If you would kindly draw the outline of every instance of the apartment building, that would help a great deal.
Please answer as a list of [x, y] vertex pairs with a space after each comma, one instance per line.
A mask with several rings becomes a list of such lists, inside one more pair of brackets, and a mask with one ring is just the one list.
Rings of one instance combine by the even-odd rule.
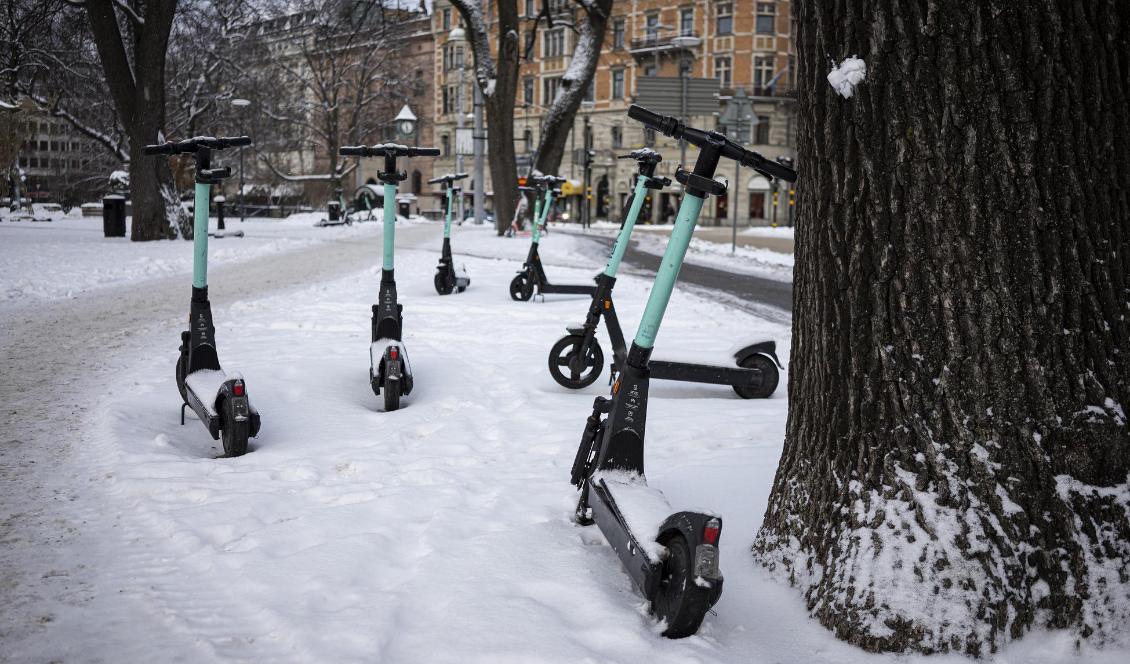
[[[395, 35], [391, 49], [378, 30], [373, 40], [358, 40], [347, 48], [333, 52], [338, 72], [348, 72], [351, 57], [371, 48], [388, 49], [396, 72], [405, 75], [410, 84], [397, 86], [396, 95], [382, 95], [368, 102], [365, 109], [377, 122], [377, 130], [364, 137], [341, 136], [342, 145], [354, 142], [376, 143], [385, 141], [429, 145], [434, 142], [431, 105], [435, 87], [432, 79], [434, 39], [430, 18], [425, 12], [401, 8], [387, 16]], [[247, 187], [253, 198], [264, 191], [287, 192], [308, 204], [321, 208], [333, 195], [326, 180], [310, 179], [310, 174], [323, 174], [329, 171], [330, 159], [320, 141], [306, 140], [292, 129], [281, 128], [266, 114], [252, 106], [248, 118], [256, 152], [271, 162], [274, 169], [266, 167], [263, 158], [248, 164]], [[254, 29], [262, 50], [260, 68], [264, 73], [275, 63], [285, 60], [293, 71], [309, 71], [310, 63], [305, 51], [319, 54], [346, 40], [327, 38], [312, 12], [307, 11], [275, 17], [257, 24]], [[412, 213], [436, 207], [425, 182], [432, 177], [432, 159], [401, 159], [397, 166], [409, 175], [400, 188], [404, 199], [412, 202]], [[342, 184], [347, 200], [362, 186], [378, 184], [377, 175], [384, 162], [377, 159], [365, 159], [347, 175]], [[412, 120], [410, 134], [403, 133], [404, 124], [396, 120], [406, 108]], [[266, 87], [250, 97], [275, 95], [277, 91]], [[257, 84], [270, 83], [271, 77], [259, 74]], [[307, 108], [321, 103], [312, 97], [304, 101]], [[342, 83], [344, 94], [354, 94], [348, 83]], [[290, 180], [279, 177], [276, 170], [295, 177]], [[379, 199], [382, 191], [376, 186], [374, 192]], [[302, 108], [302, 104], [294, 103], [292, 108]]]
[[[571, 180], [565, 188], [573, 213], [579, 212], [583, 199], [584, 167], [579, 153], [589, 139], [596, 154], [590, 175], [593, 218], [617, 218], [630, 191], [633, 162], [615, 160], [615, 156], [647, 144], [665, 156], [659, 172], [672, 178], [681, 154], [677, 142], [644, 130], [643, 126], [627, 118], [627, 107], [639, 97], [640, 81], [647, 77], [684, 77], [718, 81], [717, 110], [707, 115], [687, 115], [690, 124], [715, 130], [736, 92], [749, 99], [749, 111], [742, 123], [743, 143], [770, 158], [794, 156], [795, 130], [793, 22], [791, 0], [750, 0], [665, 2], [661, 0], [628, 0], [615, 2], [594, 81], [574, 122], [568, 149], [559, 174]], [[540, 120], [550, 105], [573, 52], [576, 36], [565, 24], [549, 28], [542, 22], [529, 58], [523, 60], [514, 118], [519, 171], [531, 165], [541, 132]], [[446, 1], [436, 0], [432, 20], [436, 46], [435, 134], [445, 155], [435, 166], [442, 170], [454, 166], [455, 103], [462, 80], [462, 100], [471, 99], [471, 62], [469, 44], [450, 39], [459, 14]], [[730, 182], [729, 192], [704, 207], [702, 224], [730, 224], [736, 205], [739, 224], [764, 224], [773, 217], [774, 184], [744, 168], [736, 181], [732, 162], [724, 162], [718, 174]], [[682, 192], [677, 183], [646, 201], [642, 221], [655, 223], [672, 220]], [[523, 0], [518, 11], [530, 25], [543, 6], [541, 0]], [[566, 0], [551, 0], [551, 11], [568, 22], [576, 6]], [[778, 215], [786, 219], [789, 196], [782, 185]], [[693, 146], [687, 148], [688, 168], [698, 152]], [[727, 134], [736, 137], [735, 127], [726, 127]], [[493, 15], [492, 2], [487, 1], [488, 15]]]
[[21, 106], [16, 122], [20, 123], [19, 135], [23, 142], [16, 161], [24, 177], [21, 195], [37, 202], [50, 202], [74, 205], [95, 200], [108, 189], [110, 172], [123, 168], [121, 164], [111, 156], [104, 146], [79, 133], [67, 122], [40, 111], [26, 100]]

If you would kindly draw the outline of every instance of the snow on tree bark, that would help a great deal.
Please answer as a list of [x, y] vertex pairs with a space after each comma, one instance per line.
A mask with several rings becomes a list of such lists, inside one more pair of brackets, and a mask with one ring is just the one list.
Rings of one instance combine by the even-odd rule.
[[612, 7], [612, 0], [597, 0], [590, 2], [578, 2], [583, 8], [585, 16], [578, 29], [577, 42], [568, 68], [560, 80], [557, 93], [543, 119], [543, 127], [538, 145], [536, 168], [545, 173], [557, 173], [563, 157], [565, 146], [574, 122], [574, 118], [587, 89], [595, 74], [601, 49]]
[[[783, 454], [753, 554], [760, 562], [801, 589], [811, 613], [844, 640], [874, 651], [956, 651], [984, 655], [1033, 628], [1069, 628], [1085, 639], [1108, 640], [1130, 622], [1130, 432], [1124, 411], [1130, 400], [1130, 138], [1130, 6], [1113, 0], [1064, 6], [1041, 3], [798, 3], [800, 170], [790, 411]], [[827, 82], [832, 60], [859, 54], [868, 76], [847, 100]]]
[[452, 0], [452, 4], [462, 16], [467, 27], [466, 37], [470, 41], [475, 60], [476, 82], [483, 94], [487, 126], [487, 154], [490, 171], [496, 229], [499, 235], [503, 234], [511, 222], [518, 201], [517, 164], [514, 149], [514, 107], [517, 91], [520, 52], [518, 31], [519, 21], [516, 0], [498, 0], [492, 3], [497, 10], [496, 25], [498, 33], [498, 58], [493, 58], [490, 49], [490, 35], [486, 18], [479, 0]]

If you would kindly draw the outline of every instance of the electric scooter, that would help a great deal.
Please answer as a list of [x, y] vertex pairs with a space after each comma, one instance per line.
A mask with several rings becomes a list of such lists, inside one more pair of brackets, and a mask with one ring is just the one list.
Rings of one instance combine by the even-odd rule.
[[183, 402], [181, 408], [181, 425], [185, 420], [185, 407], [191, 407], [214, 439], [222, 439], [225, 457], [236, 457], [246, 453], [248, 438], [258, 435], [261, 424], [260, 415], [250, 403], [247, 387], [240, 373], [224, 371], [219, 364], [207, 286], [207, 263], [210, 187], [231, 175], [230, 167], [211, 167], [211, 151], [251, 145], [251, 139], [245, 136], [225, 138], [197, 137], [181, 141], [145, 146], [144, 153], [148, 155], [192, 154], [195, 162], [194, 251], [193, 282], [189, 316], [189, 330], [182, 332], [179, 358], [176, 367], [176, 382]]
[[348, 226], [352, 225], [353, 220], [350, 214], [344, 198], [343, 188], [337, 188], [335, 191], [338, 197], [339, 215], [338, 219], [332, 219], [328, 212], [326, 218], [320, 220], [313, 225], [316, 227], [321, 227], [347, 225]]
[[[604, 271], [597, 278], [596, 288], [584, 324], [567, 327], [567, 335], [558, 340], [550, 350], [548, 364], [551, 375], [558, 384], [571, 389], [580, 389], [592, 384], [601, 372], [604, 358], [596, 333], [600, 319], [604, 318], [613, 349], [610, 383], [614, 382], [617, 368], [622, 364], [627, 352], [625, 340], [616, 312], [612, 297], [617, 272], [648, 190], [660, 190], [671, 183], [669, 179], [655, 176], [655, 169], [663, 157], [653, 150], [644, 148], [618, 158], [637, 160], [639, 169], [634, 192], [625, 209], [620, 229]], [[737, 367], [716, 366], [651, 359], [649, 363], [652, 379], [730, 385], [741, 398], [768, 398], [778, 386], [780, 362], [775, 352], [775, 342], [770, 340], [746, 345], [734, 354]]]
[[522, 268], [510, 283], [509, 292], [512, 299], [518, 301], [528, 301], [535, 293], [544, 297], [545, 294], [582, 294], [591, 295], [595, 289], [595, 285], [569, 285], [553, 284], [549, 282], [541, 263], [538, 251], [541, 230], [546, 222], [554, 200], [555, 188], [566, 181], [564, 178], [548, 175], [530, 177], [534, 183], [535, 199], [534, 221], [531, 236], [531, 244], [527, 258]]
[[670, 137], [685, 140], [701, 149], [692, 173], [680, 168], [675, 178], [684, 185], [685, 195], [636, 334], [611, 391], [611, 398], [597, 397], [586, 423], [571, 473], [571, 482], [581, 490], [574, 518], [581, 525], [596, 523], [647, 600], [653, 614], [665, 624], [664, 636], [678, 639], [696, 633], [709, 609], [719, 600], [723, 586], [718, 547], [723, 519], [715, 514], [686, 510], [670, 514], [671, 507], [661, 492], [648, 486], [644, 473], [644, 444], [650, 369], [650, 356], [699, 214], [707, 197], [725, 194], [726, 184], [713, 178], [721, 158], [733, 159], [767, 177], [795, 181], [797, 173], [735, 143], [719, 133], [685, 126], [680, 120], [631, 105], [628, 116]]
[[429, 180], [429, 184], [444, 183], [446, 191], [447, 206], [441, 257], [434, 280], [435, 289], [441, 296], [454, 292], [462, 292], [469, 286], [470, 280], [466, 273], [464, 268], [457, 269], [454, 265], [450, 243], [450, 236], [453, 212], [456, 198], [462, 191], [460, 187], [455, 186], [456, 182], [470, 176], [466, 173], [450, 174]]
[[402, 305], [398, 304], [394, 272], [394, 258], [396, 215], [396, 197], [398, 184], [407, 178], [407, 173], [398, 171], [396, 165], [397, 157], [440, 156], [440, 150], [435, 148], [410, 147], [391, 143], [368, 146], [352, 146], [339, 148], [342, 156], [384, 157], [384, 169], [377, 174], [384, 188], [383, 253], [383, 266], [378, 302], [372, 309], [370, 359], [370, 384], [375, 394], [379, 396], [383, 393], [385, 411], [396, 411], [400, 406], [401, 397], [409, 395], [413, 387], [412, 370], [402, 340]]

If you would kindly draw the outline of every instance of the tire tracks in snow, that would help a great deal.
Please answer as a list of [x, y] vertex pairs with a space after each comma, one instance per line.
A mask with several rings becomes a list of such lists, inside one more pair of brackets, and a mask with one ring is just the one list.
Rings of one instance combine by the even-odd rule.
[[[190, 288], [187, 274], [91, 290], [71, 299], [0, 306], [0, 402], [3, 413], [0, 446], [0, 637], [5, 646], [0, 662], [33, 659], [89, 659], [96, 654], [81, 648], [83, 643], [101, 642], [111, 654], [106, 632], [89, 633], [92, 623], [85, 614], [93, 599], [94, 586], [114, 579], [112, 571], [91, 569], [92, 551], [106, 550], [108, 536], [119, 542], [144, 536], [120, 525], [102, 480], [112, 466], [90, 433], [106, 423], [94, 408], [107, 396], [103, 389], [128, 391], [128, 386], [114, 386], [113, 378], [141, 353], [152, 349], [154, 335], [167, 345], [171, 376]], [[214, 269], [209, 273], [217, 319], [235, 302], [294, 290], [380, 265], [379, 234], [361, 237], [354, 235]], [[406, 225], [397, 230], [404, 245], [416, 245], [435, 234], [431, 225]], [[142, 623], [155, 617], [138, 610], [133, 617]], [[133, 622], [122, 626], [121, 635], [143, 627]], [[127, 577], [133, 575], [129, 564], [123, 565]], [[164, 660], [176, 649], [159, 653]], [[199, 652], [198, 648], [187, 648], [178, 652]], [[193, 634], [184, 637], [199, 645]]]

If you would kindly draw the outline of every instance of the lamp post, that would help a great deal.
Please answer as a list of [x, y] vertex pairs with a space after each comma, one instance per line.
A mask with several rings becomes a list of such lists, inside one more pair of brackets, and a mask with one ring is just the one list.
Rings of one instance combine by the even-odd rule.
[[[679, 35], [671, 39], [672, 46], [681, 49], [679, 65], [679, 75], [681, 82], [681, 120], [685, 122], [687, 114], [687, 74], [693, 61], [693, 57], [690, 53], [690, 49], [697, 47], [702, 43], [702, 39], [691, 35]], [[686, 165], [686, 141], [680, 138], [680, 165]]]
[[[752, 102], [747, 96], [744, 89], [739, 88], [727, 103], [725, 110], [720, 118], [720, 123], [728, 130], [732, 129], [734, 133], [733, 140], [739, 143], [746, 143], [743, 131], [743, 124], [748, 122], [752, 133], [752, 127], [755, 121], [752, 115]], [[727, 193], [729, 201], [732, 206], [732, 253], [736, 252], [736, 239], [738, 216], [738, 191], [740, 187], [740, 162], [735, 160], [735, 176], [733, 185]]]
[[[463, 43], [465, 39], [465, 32], [457, 23], [448, 36], [448, 41], [458, 43], [460, 56], [458, 64], [459, 71], [455, 113], [456, 124], [455, 159], [455, 172], [463, 172], [463, 156], [461, 151], [459, 138], [464, 127], [463, 96], [465, 81], [465, 69], [463, 65]], [[461, 224], [464, 217], [464, 204], [463, 197], [461, 194], [458, 201], [458, 219]], [[457, 66], [453, 60], [450, 65]]]
[[[238, 198], [240, 210], [240, 223], [244, 221], [245, 214], [244, 197], [244, 150], [242, 145], [239, 149], [240, 165], [240, 185]], [[232, 106], [236, 108], [239, 119], [239, 134], [243, 136], [243, 125], [244, 115], [242, 110], [251, 105], [251, 101], [241, 98], [231, 99]]]

